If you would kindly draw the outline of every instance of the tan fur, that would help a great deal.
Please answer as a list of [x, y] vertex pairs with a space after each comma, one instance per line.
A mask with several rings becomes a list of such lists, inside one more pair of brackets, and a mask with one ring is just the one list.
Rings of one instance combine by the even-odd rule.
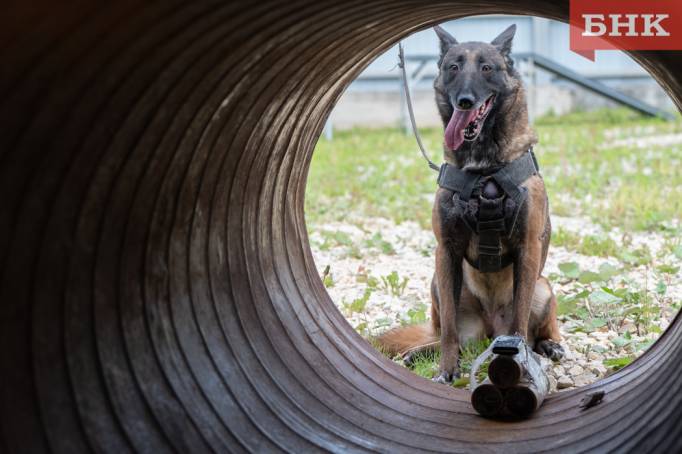
[[404, 356], [416, 349], [422, 351], [437, 348], [439, 341], [439, 335], [434, 330], [430, 322], [417, 325], [410, 325], [390, 330], [376, 339], [380, 345], [383, 352], [391, 356], [399, 355]]

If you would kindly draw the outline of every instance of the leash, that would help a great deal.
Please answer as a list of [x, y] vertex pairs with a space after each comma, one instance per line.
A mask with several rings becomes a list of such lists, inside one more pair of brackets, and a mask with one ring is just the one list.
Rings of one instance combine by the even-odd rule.
[[412, 129], [419, 147], [422, 155], [427, 162], [430, 168], [435, 171], [440, 171], [440, 167], [433, 162], [429, 157], [424, 147], [417, 127], [412, 105], [409, 87], [408, 84], [402, 43], [399, 43], [399, 61], [398, 65], [402, 71], [403, 88], [405, 93], [408, 110], [411, 122]]

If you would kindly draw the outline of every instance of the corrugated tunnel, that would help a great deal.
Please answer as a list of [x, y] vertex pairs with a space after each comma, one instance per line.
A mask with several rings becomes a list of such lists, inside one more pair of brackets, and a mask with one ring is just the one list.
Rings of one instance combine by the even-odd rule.
[[[8, 1], [0, 7], [0, 307], [1, 453], [151, 452], [334, 451], [571, 452], [679, 452], [682, 447], [682, 324], [680, 317], [644, 356], [614, 376], [585, 388], [552, 396], [532, 419], [517, 423], [495, 423], [474, 415], [467, 393], [425, 381], [387, 360], [355, 333], [333, 304], [318, 277], [307, 243], [303, 204], [307, 168], [324, 120], [344, 88], [372, 58], [406, 35], [442, 21], [470, 14], [503, 13], [530, 14], [566, 21], [569, 2], [548, 0], [429, 1], [406, 0], [202, 2], [70, 2], [63, 4]], [[682, 60], [680, 52], [634, 53], [680, 107]], [[577, 405], [586, 392], [596, 388], [608, 390], [603, 404], [581, 413]]]

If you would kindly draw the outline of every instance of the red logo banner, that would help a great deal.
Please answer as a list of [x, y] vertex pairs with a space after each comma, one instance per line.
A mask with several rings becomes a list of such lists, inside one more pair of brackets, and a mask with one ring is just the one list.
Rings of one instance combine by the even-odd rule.
[[570, 0], [570, 46], [571, 50], [593, 61], [595, 57], [595, 50], [617, 49], [622, 50], [682, 50], [682, 0]]

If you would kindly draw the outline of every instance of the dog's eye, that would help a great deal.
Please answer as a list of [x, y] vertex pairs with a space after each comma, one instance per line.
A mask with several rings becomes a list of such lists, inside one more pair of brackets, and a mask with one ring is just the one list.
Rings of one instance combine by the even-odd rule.
[[485, 64], [481, 66], [481, 70], [484, 72], [490, 72], [492, 69], [493, 68], [489, 65]]
[[450, 70], [455, 72], [459, 70], [459, 66], [456, 64], [451, 64], [449, 67]]

